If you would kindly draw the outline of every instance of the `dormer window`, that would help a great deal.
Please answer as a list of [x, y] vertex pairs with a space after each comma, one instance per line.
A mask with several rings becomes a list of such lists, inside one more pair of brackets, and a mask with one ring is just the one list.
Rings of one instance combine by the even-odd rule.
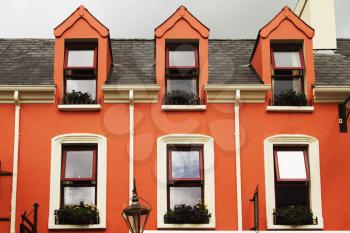
[[199, 82], [198, 78], [199, 76], [198, 47], [197, 43], [182, 42], [184, 43], [175, 43], [171, 42], [166, 44], [166, 94], [164, 100], [164, 104], [169, 105], [196, 105], [200, 104], [199, 94], [198, 93], [199, 86]]
[[66, 44], [64, 67], [65, 90], [64, 91], [65, 94], [63, 100], [63, 104], [96, 104], [97, 74], [97, 44]]
[[304, 73], [305, 65], [301, 46], [297, 45], [272, 45], [271, 52], [272, 79], [273, 89], [273, 105], [296, 106], [302, 106], [306, 105], [306, 99], [304, 89]]

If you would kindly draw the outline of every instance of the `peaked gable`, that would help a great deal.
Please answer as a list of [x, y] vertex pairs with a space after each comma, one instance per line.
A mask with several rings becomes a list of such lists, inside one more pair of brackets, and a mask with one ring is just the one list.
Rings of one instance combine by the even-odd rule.
[[162, 37], [165, 33], [175, 26], [175, 25], [178, 21], [182, 19], [184, 20], [195, 30], [204, 38], [208, 38], [209, 36], [209, 32], [210, 30], [196, 18], [182, 5], [164, 22], [159, 26], [155, 29], [155, 36], [158, 38]]
[[82, 5], [77, 9], [77, 10], [72, 13], [69, 17], [54, 29], [54, 34], [56, 38], [60, 37], [80, 19], [84, 19], [91, 27], [99, 33], [101, 37], [105, 38], [105, 37], [109, 36], [109, 29], [106, 27], [100, 22]]
[[259, 36], [265, 39], [266, 38], [284, 21], [287, 20], [291, 22], [295, 27], [305, 34], [309, 39], [313, 38], [314, 34], [314, 29], [312, 28], [296, 15], [295, 14], [290, 8], [286, 6], [266, 25], [259, 31]]

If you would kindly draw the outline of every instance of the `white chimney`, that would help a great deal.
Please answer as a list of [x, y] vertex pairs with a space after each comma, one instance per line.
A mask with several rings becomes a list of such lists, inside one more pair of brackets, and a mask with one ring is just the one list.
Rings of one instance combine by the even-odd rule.
[[296, 15], [297, 15], [308, 24], [315, 29], [315, 35], [313, 39], [313, 44], [314, 50], [333, 50], [337, 49], [336, 34], [335, 11], [334, 0], [298, 0], [297, 4], [294, 11]]

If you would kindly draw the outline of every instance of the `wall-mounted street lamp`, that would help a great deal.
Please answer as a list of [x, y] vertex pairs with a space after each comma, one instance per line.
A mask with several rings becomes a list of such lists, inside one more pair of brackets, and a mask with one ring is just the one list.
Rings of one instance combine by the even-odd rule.
[[136, 188], [136, 183], [134, 178], [134, 183], [132, 201], [131, 205], [123, 209], [122, 215], [131, 233], [141, 233], [143, 232], [148, 219], [148, 217], [151, 211], [151, 208], [148, 208], [139, 204], [139, 199], [137, 195]]

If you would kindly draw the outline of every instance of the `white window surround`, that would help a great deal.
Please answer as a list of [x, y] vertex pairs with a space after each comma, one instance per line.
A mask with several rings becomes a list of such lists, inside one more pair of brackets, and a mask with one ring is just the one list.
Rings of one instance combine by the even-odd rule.
[[[50, 186], [50, 198], [49, 213], [48, 228], [51, 229], [106, 229], [106, 186], [107, 154], [107, 138], [101, 135], [80, 133], [75, 134], [65, 134], [54, 137], [51, 141], [51, 163]], [[61, 225], [55, 224], [55, 220], [54, 211], [60, 208], [60, 188], [62, 152], [62, 144], [97, 144], [98, 149], [97, 156], [97, 207], [99, 211], [100, 220], [100, 224], [82, 225]]]
[[205, 111], [206, 109], [206, 105], [162, 105], [161, 108], [164, 111]]
[[99, 104], [61, 104], [63, 105], [58, 105], [58, 109], [61, 111], [99, 111], [101, 109], [101, 105]]
[[[214, 164], [214, 138], [205, 135], [193, 134], [170, 134], [158, 138], [157, 141], [157, 228], [162, 229], [189, 228], [193, 229], [197, 228], [214, 229], [216, 225], [215, 214], [215, 187]], [[164, 224], [164, 216], [167, 210], [167, 144], [183, 144], [188, 145], [190, 144], [203, 145], [204, 176], [204, 199], [211, 216], [210, 220], [208, 224]]]
[[[283, 229], [287, 230], [308, 229], [323, 229], [322, 203], [321, 194], [320, 169], [319, 160], [319, 143], [317, 139], [311, 136], [296, 134], [284, 134], [280, 135], [275, 135], [264, 140], [264, 155], [265, 177], [266, 203], [266, 207], [267, 229]], [[274, 162], [273, 149], [274, 145], [293, 145], [297, 146], [304, 145], [308, 146], [308, 153], [310, 176], [310, 207], [315, 217], [318, 217], [318, 225], [302, 225], [298, 226], [280, 225], [274, 225], [273, 220], [273, 210], [275, 207], [275, 191], [274, 168]]]
[[314, 106], [267, 106], [266, 109], [269, 112], [305, 112], [312, 113], [314, 110]]

